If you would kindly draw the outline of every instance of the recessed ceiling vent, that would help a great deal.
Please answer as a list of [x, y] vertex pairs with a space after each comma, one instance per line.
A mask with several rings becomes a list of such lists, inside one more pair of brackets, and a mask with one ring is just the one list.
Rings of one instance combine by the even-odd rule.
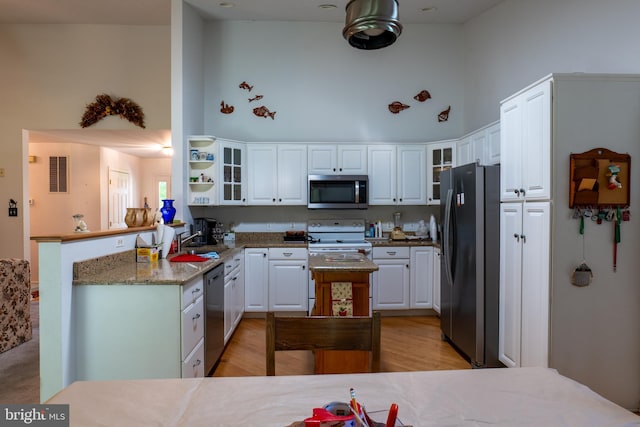
[[343, 35], [350, 45], [356, 48], [366, 50], [380, 49], [393, 44], [400, 35], [402, 31], [402, 26], [398, 19], [398, 4], [397, 0], [350, 0], [346, 7], [346, 22], [343, 31]]

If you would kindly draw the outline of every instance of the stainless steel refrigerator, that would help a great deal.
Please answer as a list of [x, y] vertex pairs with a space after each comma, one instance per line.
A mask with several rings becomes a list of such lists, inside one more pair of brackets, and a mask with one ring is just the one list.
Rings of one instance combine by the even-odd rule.
[[499, 166], [480, 166], [476, 164], [469, 164], [443, 171], [440, 178], [441, 202], [442, 249], [441, 266], [441, 327], [443, 339], [448, 341], [475, 367], [503, 367], [498, 358], [499, 255], [500, 209]]

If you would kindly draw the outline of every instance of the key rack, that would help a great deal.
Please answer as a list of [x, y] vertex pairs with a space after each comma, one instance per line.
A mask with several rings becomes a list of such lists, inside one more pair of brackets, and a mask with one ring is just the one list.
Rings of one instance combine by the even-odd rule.
[[631, 160], [630, 155], [617, 153], [604, 148], [596, 148], [586, 152], [570, 155], [570, 177], [569, 208], [584, 207], [601, 208], [624, 207], [629, 206], [630, 196], [630, 174]]

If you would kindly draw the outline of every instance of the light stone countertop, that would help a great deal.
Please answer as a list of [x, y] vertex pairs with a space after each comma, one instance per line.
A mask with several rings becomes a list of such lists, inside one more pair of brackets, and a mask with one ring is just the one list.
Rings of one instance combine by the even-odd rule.
[[355, 253], [347, 253], [345, 254], [325, 254], [311, 255], [308, 257], [309, 261], [309, 269], [313, 272], [317, 271], [322, 272], [349, 271], [358, 272], [369, 272], [376, 271], [380, 268], [365, 256], [363, 254]]

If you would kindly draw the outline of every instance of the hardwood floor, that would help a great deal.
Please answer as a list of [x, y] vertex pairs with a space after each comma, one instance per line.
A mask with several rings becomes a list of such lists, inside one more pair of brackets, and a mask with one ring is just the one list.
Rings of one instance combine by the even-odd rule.
[[[446, 342], [441, 340], [439, 318], [435, 316], [412, 316], [410, 317], [383, 317], [381, 336], [381, 372], [460, 369], [470, 369], [470, 365]], [[266, 374], [265, 349], [265, 319], [244, 318], [240, 323], [212, 375], [218, 377], [241, 376], [260, 376]], [[300, 375], [313, 373], [313, 357], [311, 352], [305, 351], [276, 352], [276, 375]]]

